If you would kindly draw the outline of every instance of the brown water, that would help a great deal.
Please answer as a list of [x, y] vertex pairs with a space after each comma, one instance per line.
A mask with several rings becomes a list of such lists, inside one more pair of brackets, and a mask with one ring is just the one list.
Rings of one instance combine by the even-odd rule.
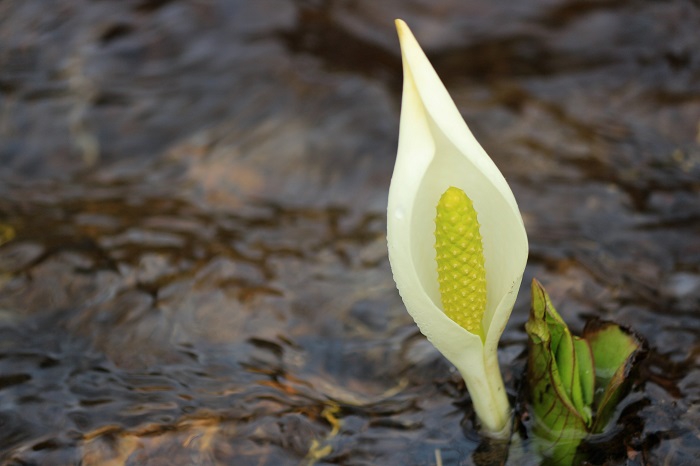
[[621, 422], [585, 446], [594, 465], [690, 465], [700, 461], [700, 41], [700, 6], [694, 1], [368, 1], [135, 0], [131, 1], [4, 0], [0, 6], [0, 461], [8, 465], [212, 464], [263, 465], [400, 465], [469, 464], [539, 464], [526, 439], [510, 447], [481, 441], [475, 433], [470, 399], [457, 374], [416, 330], [395, 292], [386, 256], [384, 211], [397, 138], [401, 76], [400, 59], [392, 19], [405, 18], [425, 48], [475, 133], [512, 185], [526, 223], [532, 249], [524, 285], [500, 348], [505, 381], [514, 400], [523, 377], [530, 278], [539, 277], [564, 317], [577, 332], [591, 315], [630, 325], [649, 341], [650, 353], [621, 409]]

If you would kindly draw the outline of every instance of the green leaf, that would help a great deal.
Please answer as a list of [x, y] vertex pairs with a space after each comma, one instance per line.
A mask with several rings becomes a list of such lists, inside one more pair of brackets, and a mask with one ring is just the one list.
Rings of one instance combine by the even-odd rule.
[[625, 395], [629, 388], [631, 378], [630, 374], [635, 364], [645, 353], [645, 342], [630, 330], [611, 322], [596, 320], [590, 320], [584, 329], [584, 337], [589, 343], [592, 353], [595, 366], [595, 384], [598, 389], [595, 399], [597, 410], [592, 431], [596, 433], [602, 432], [610, 420], [620, 399]]
[[[592, 359], [585, 351], [585, 343], [576, 342], [563, 321], [556, 311], [542, 285], [533, 279], [532, 288], [532, 305], [529, 319], [525, 326], [528, 336], [528, 371], [527, 376], [530, 389], [530, 402], [535, 423], [533, 428], [541, 450], [552, 464], [567, 465], [573, 463], [579, 443], [587, 435], [590, 418], [590, 408], [586, 401], [592, 398], [590, 383], [592, 379]], [[585, 367], [583, 379], [583, 384], [579, 366]], [[577, 348], [581, 348], [581, 356], [577, 356]]]
[[589, 409], [594, 400], [595, 384], [595, 373], [593, 356], [590, 344], [584, 338], [573, 336], [579, 370], [582, 397], [583, 399], [583, 405]]
[[[576, 410], [582, 417], [587, 426], [591, 420], [591, 414], [590, 407], [585, 404], [582, 392], [579, 362], [574, 338], [564, 324], [559, 344], [555, 357], [564, 389], [571, 402]], [[555, 326], [550, 323], [550, 331]], [[560, 324], [555, 324], [561, 328]]]
[[533, 279], [532, 288], [532, 305], [529, 319], [525, 326], [528, 334], [528, 369], [529, 399], [534, 422], [533, 431], [537, 447], [545, 457], [544, 464], [566, 466], [577, 463], [581, 458], [577, 457], [577, 449], [582, 439], [590, 433], [598, 433], [603, 431], [615, 412], [616, 406], [629, 388], [631, 371], [644, 352], [645, 344], [636, 334], [614, 323], [592, 320], [587, 323], [582, 338], [573, 336], [553, 306], [549, 297], [540, 283]]

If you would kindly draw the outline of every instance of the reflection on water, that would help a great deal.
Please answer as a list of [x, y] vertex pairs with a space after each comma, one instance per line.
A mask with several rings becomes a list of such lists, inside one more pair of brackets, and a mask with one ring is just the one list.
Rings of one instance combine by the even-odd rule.
[[[531, 255], [524, 284], [535, 275], [546, 285], [564, 318], [578, 331], [588, 316], [602, 316], [633, 327], [650, 342], [650, 355], [620, 412], [621, 422], [583, 446], [594, 464], [692, 464], [698, 453], [700, 250], [698, 246], [700, 157], [700, 57], [695, 46], [700, 12], [690, 1], [621, 4], [535, 1], [516, 7], [507, 2], [350, 2], [141, 1], [89, 3], [66, 0], [48, 16], [40, 0], [1, 2], [0, 8], [0, 140], [0, 461], [10, 464], [437, 464], [503, 464], [539, 464], [525, 437], [510, 446], [481, 440], [475, 433], [470, 399], [457, 374], [417, 332], [395, 291], [386, 256], [384, 209], [398, 126], [400, 62], [391, 19], [403, 16], [426, 47], [473, 129], [514, 187], [530, 235]], [[515, 402], [523, 373], [528, 294], [524, 289], [502, 341], [500, 354], [506, 385]], [[518, 409], [520, 432], [526, 437], [530, 420], [525, 409]]]

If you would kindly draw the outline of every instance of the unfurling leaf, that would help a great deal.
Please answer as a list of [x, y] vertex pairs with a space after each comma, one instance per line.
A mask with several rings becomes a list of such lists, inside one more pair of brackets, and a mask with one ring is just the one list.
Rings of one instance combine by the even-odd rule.
[[530, 397], [534, 420], [534, 432], [540, 444], [539, 448], [548, 459], [556, 464], [572, 464], [578, 445], [588, 432], [586, 419], [577, 408], [572, 400], [572, 393], [576, 393], [578, 397], [577, 404], [581, 404], [583, 400], [580, 377], [574, 377], [577, 359], [575, 355], [576, 348], [569, 330], [554, 308], [546, 292], [540, 283], [533, 279], [532, 288], [532, 306], [529, 320], [526, 324], [526, 330], [529, 336], [528, 349], [528, 366], [527, 377], [530, 389]]
[[584, 338], [589, 342], [595, 363], [595, 374], [596, 386], [600, 389], [595, 401], [597, 409], [592, 432], [597, 433], [602, 432], [609, 422], [617, 404], [629, 388], [630, 374], [636, 363], [645, 352], [643, 340], [631, 331], [614, 323], [597, 320], [593, 320], [588, 322], [584, 329]]
[[545, 457], [546, 464], [566, 466], [575, 463], [578, 445], [588, 434], [601, 432], [609, 422], [617, 404], [629, 387], [629, 377], [632, 367], [642, 353], [643, 341], [631, 332], [613, 323], [594, 320], [587, 324], [582, 338], [573, 336], [553, 306], [549, 297], [540, 283], [533, 279], [532, 288], [532, 306], [529, 320], [525, 325], [529, 337], [528, 376], [530, 406], [534, 419], [534, 432], [539, 450]]

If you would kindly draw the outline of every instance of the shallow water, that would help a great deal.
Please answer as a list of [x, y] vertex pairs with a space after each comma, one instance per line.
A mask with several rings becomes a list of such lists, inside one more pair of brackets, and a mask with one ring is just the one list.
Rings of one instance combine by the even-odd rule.
[[648, 340], [650, 352], [621, 408], [620, 423], [584, 446], [593, 464], [693, 465], [700, 457], [700, 240], [700, 56], [697, 45], [700, 10], [696, 2], [495, 2], [185, 1], [55, 2], [49, 15], [41, 0], [0, 1], [0, 461], [6, 464], [284, 464], [405, 465], [448, 464], [540, 464], [526, 439], [509, 447], [483, 441], [474, 433], [472, 403], [458, 375], [418, 333], [395, 291], [386, 255], [384, 209], [397, 138], [402, 68], [392, 18], [404, 17], [426, 49], [475, 134], [507, 177], [522, 209], [532, 248], [522, 291], [500, 346], [505, 383], [514, 401], [523, 376], [530, 278], [543, 281], [563, 317], [577, 331], [593, 315], [629, 325]]

